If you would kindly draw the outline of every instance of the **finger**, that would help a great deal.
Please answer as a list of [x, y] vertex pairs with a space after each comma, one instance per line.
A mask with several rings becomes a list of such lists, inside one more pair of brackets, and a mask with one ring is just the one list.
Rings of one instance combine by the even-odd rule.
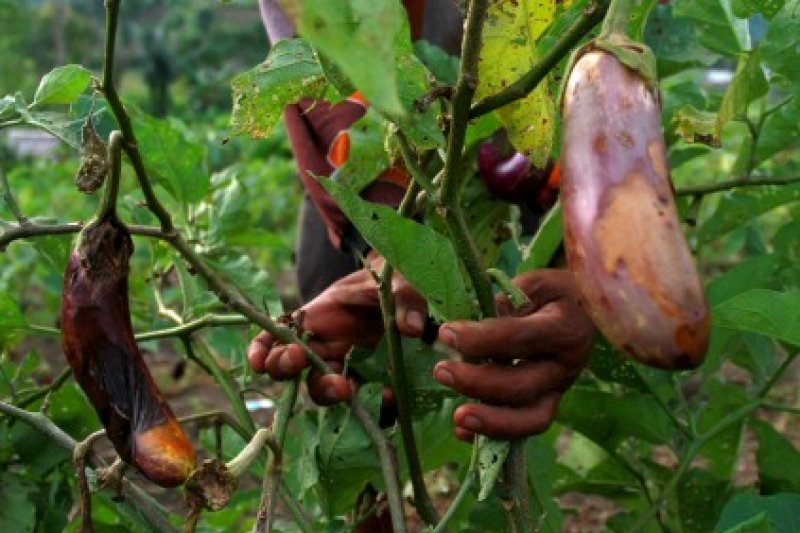
[[[354, 385], [344, 376], [338, 373], [330, 374], [322, 374], [316, 371], [310, 371], [307, 381], [307, 387], [312, 400], [319, 405], [328, 406], [339, 402], [348, 401], [353, 393]], [[340, 372], [343, 367], [341, 363], [334, 361], [329, 361], [328, 364], [334, 372]]]
[[593, 330], [587, 325], [574, 323], [586, 320], [582, 314], [556, 302], [548, 304], [537, 312], [521, 317], [508, 316], [477, 321], [455, 321], [445, 323], [440, 329], [438, 339], [460, 353], [465, 359], [476, 361], [490, 358], [503, 361], [511, 361], [517, 359], [535, 360], [562, 354], [590, 344]]
[[555, 361], [545, 361], [512, 366], [508, 365], [490, 363], [478, 365], [451, 361], [441, 361], [434, 367], [434, 378], [440, 383], [451, 388], [464, 395], [490, 404], [515, 406], [531, 404], [537, 399], [557, 390], [563, 390], [574, 378], [574, 372], [570, 372]]
[[298, 344], [291, 344], [289, 345], [279, 345], [272, 348], [265, 359], [264, 366], [265, 371], [275, 380], [287, 380], [295, 378], [306, 367], [308, 363], [304, 350]]
[[395, 302], [395, 308], [396, 322], [398, 329], [402, 334], [413, 337], [417, 337], [421, 336], [424, 330], [427, 316], [427, 307], [424, 298], [403, 278], [397, 275], [393, 281], [393, 291]]
[[[491, 438], [506, 439], [525, 437], [541, 433], [547, 430], [553, 421], [561, 395], [558, 391], [544, 397], [532, 405], [521, 407], [505, 407], [473, 403], [463, 405], [456, 409], [453, 416], [454, 422], [461, 433], [467, 432], [480, 433]], [[460, 435], [457, 429], [456, 437]]]
[[262, 331], [250, 343], [247, 350], [247, 359], [252, 370], [258, 373], [263, 373], [265, 370], [264, 364], [273, 342], [272, 337], [268, 332]]
[[475, 437], [475, 433], [467, 430], [463, 428], [456, 426], [454, 430], [455, 435], [457, 439], [468, 443], [472, 443]]

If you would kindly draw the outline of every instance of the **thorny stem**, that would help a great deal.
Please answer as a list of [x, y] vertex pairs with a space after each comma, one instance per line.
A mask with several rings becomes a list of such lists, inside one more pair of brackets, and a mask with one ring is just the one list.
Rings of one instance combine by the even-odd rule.
[[458, 79], [454, 92], [452, 111], [445, 161], [441, 179], [441, 188], [439, 192], [439, 204], [456, 252], [463, 262], [473, 285], [484, 318], [495, 316], [494, 298], [489, 280], [481, 261], [479, 252], [469, 232], [460, 204], [464, 175], [462, 167], [462, 154], [467, 125], [469, 120], [469, 110], [478, 82], [478, 64], [483, 24], [488, 8], [488, 0], [472, 0], [469, 8], [462, 45], [463, 52]]
[[[38, 432], [47, 437], [59, 447], [73, 454], [78, 443], [70, 436], [41, 413], [27, 411], [0, 401], [0, 412], [10, 417], [18, 420], [28, 425]], [[176, 530], [165, 517], [169, 514], [155, 501], [145, 493], [142, 489], [127, 480], [123, 480], [123, 493], [125, 500], [131, 503], [140, 513], [143, 518], [148, 521], [155, 530], [165, 532], [172, 532]]]
[[252, 532], [257, 533], [263, 533], [271, 531], [274, 518], [278, 490], [280, 486], [282, 471], [282, 457], [281, 452], [283, 448], [289, 421], [293, 413], [299, 387], [299, 377], [285, 386], [281, 394], [274, 417], [271, 431], [274, 435], [276, 447], [272, 449], [274, 453], [268, 462], [262, 482], [262, 494], [256, 520]]
[[[394, 270], [390, 264], [385, 262], [379, 280], [379, 296], [382, 317], [389, 356], [389, 373], [397, 405], [398, 419], [405, 454], [414, 495], [414, 503], [421, 518], [430, 526], [438, 522], [438, 515], [426, 488], [416, 443], [411, 416], [413, 402], [403, 359], [403, 350], [401, 337], [396, 324], [394, 296], [392, 292], [392, 279]], [[408, 216], [414, 208], [420, 182], [415, 178], [407, 190], [398, 211], [401, 216]]]
[[[439, 200], [443, 216], [458, 256], [462, 259], [475, 291], [483, 318], [497, 316], [491, 284], [478, 251], [468, 229], [460, 204], [461, 193], [463, 186], [462, 152], [472, 101], [478, 81], [478, 64], [483, 25], [488, 9], [488, 0], [472, 0], [469, 7], [462, 45], [462, 57], [458, 79], [454, 92], [452, 114]], [[509, 512], [509, 518], [519, 532], [534, 530], [530, 515], [529, 491], [526, 474], [518, 475], [512, 471], [525, 463], [524, 438], [511, 441], [509, 456], [515, 461], [506, 461], [504, 468], [504, 478], [512, 484], [509, 491], [513, 499]]]
[[484, 98], [472, 106], [469, 114], [472, 119], [482, 116], [524, 97], [534, 90], [562, 59], [602, 20], [608, 8], [608, 0], [592, 1], [587, 5], [578, 21], [563, 34], [546, 54], [525, 74], [518, 80], [499, 92]]

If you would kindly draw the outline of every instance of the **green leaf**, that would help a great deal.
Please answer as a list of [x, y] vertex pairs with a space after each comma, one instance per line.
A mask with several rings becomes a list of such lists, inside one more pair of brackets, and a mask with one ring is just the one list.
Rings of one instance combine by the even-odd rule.
[[559, 435], [558, 430], [551, 430], [544, 434], [527, 439], [525, 450], [527, 461], [529, 482], [531, 489], [531, 498], [534, 511], [534, 518], [538, 531], [545, 533], [559, 533], [563, 531], [562, 526], [563, 517], [559, 505], [553, 497], [553, 481], [557, 455], [554, 444]]
[[517, 274], [549, 266], [556, 254], [563, 241], [562, 212], [560, 202], [557, 202], [541, 221], [536, 233], [531, 242], [523, 253], [523, 260], [517, 268]]
[[758, 442], [758, 449], [756, 455], [756, 460], [759, 474], [760, 492], [765, 495], [783, 492], [791, 492], [800, 493], [800, 453], [792, 443], [771, 425], [758, 419], [752, 419], [749, 425], [754, 432]]
[[91, 72], [79, 65], [71, 64], [54, 68], [42, 78], [36, 91], [32, 105], [37, 106], [53, 104], [69, 104], [76, 100], [87, 88], [91, 81]]
[[[735, 473], [735, 469], [744, 436], [744, 421], [742, 420], [731, 425], [704, 444], [700, 452], [708, 461], [707, 469], [718, 479], [731, 479]], [[740, 387], [711, 378], [704, 386], [701, 392], [709, 398], [705, 406], [697, 418], [697, 431], [702, 434], [714, 427], [729, 414], [747, 403], [749, 399], [744, 390]]]
[[253, 304], [260, 308], [268, 310], [271, 316], [279, 316], [284, 313], [279, 294], [268, 273], [257, 265], [247, 254], [225, 254], [204, 258], [216, 271], [234, 283]]
[[706, 533], [712, 531], [729, 496], [731, 487], [729, 482], [719, 479], [711, 473], [694, 467], [682, 478], [677, 490], [678, 510], [683, 533]]
[[0, 101], [0, 119], [4, 120], [9, 118], [15, 114], [16, 108], [16, 98], [12, 95], [5, 95]]
[[36, 524], [36, 509], [31, 497], [35, 491], [35, 487], [23, 478], [4, 469], [0, 474], [0, 500], [3, 504], [0, 508], [0, 530], [8, 532], [21, 533], [33, 532]]
[[606, 339], [600, 338], [593, 344], [588, 363], [588, 369], [598, 378], [604, 381], [621, 384], [632, 389], [647, 393], [648, 389], [637, 369], [637, 364], [610, 345]]
[[298, 30], [314, 47], [324, 52], [343, 72], [374, 106], [382, 110], [399, 116], [404, 112], [399, 97], [395, 66], [396, 60], [394, 42], [403, 27], [402, 22], [403, 12], [399, 2], [377, 2], [370, 0], [300, 0]]
[[428, 227], [401, 216], [393, 209], [365, 201], [344, 186], [327, 179], [319, 179], [321, 183], [371, 246], [375, 249], [415, 287], [427, 300], [432, 311], [437, 315], [448, 320], [471, 317], [472, 301], [467, 292], [456, 255], [450, 240]]
[[0, 347], [5, 347], [17, 339], [21, 331], [27, 328], [27, 322], [18, 305], [8, 293], [0, 292]]
[[724, 533], [773, 533], [775, 532], [768, 514], [766, 512], [762, 512], [726, 530]]
[[[698, 240], [702, 243], [707, 243], [743, 226], [749, 224], [754, 218], [775, 208], [790, 203], [800, 201], [800, 183], [780, 186], [769, 186], [754, 188], [744, 188], [720, 193], [717, 205], [712, 216], [702, 223], [697, 233]], [[713, 198], [705, 197], [704, 202], [714, 202]]]
[[510, 448], [510, 442], [491, 439], [481, 435], [479, 436], [478, 469], [480, 488], [478, 497], [478, 501], [483, 501], [490, 495], [501, 472]]
[[756, 150], [756, 163], [761, 163], [769, 160], [776, 154], [788, 150], [794, 149], [800, 142], [800, 99], [796, 96], [767, 117], [761, 129]]
[[665, 77], [690, 67], [710, 65], [714, 60], [714, 56], [699, 44], [696, 30], [694, 26], [675, 18], [672, 5], [656, 5], [651, 12], [645, 28], [644, 38], [645, 42], [656, 54], [659, 77]]
[[721, 135], [724, 124], [731, 120], [747, 120], [747, 111], [750, 103], [766, 94], [769, 89], [769, 85], [762, 69], [759, 51], [741, 53], [735, 74], [725, 93], [717, 118], [716, 127], [716, 138]]
[[[534, 66], [539, 58], [535, 43], [555, 17], [556, 1], [521, 0], [513, 2], [496, 2], [490, 4], [486, 22], [484, 27], [478, 72], [479, 82], [474, 98], [479, 99], [495, 94], [513, 83]], [[526, 96], [497, 110], [496, 114], [507, 130], [510, 142], [519, 151], [529, 156], [535, 166], [542, 168], [546, 166], [552, 151], [555, 133], [555, 100], [549, 89], [549, 84], [544, 82]]]
[[682, 18], [691, 20], [695, 26], [700, 44], [713, 51], [728, 56], [735, 56], [749, 48], [749, 37], [747, 31], [747, 23], [734, 17], [728, 0], [707, 0], [700, 2], [693, 0], [675, 0], [673, 9], [673, 13], [676, 18]]
[[800, 507], [800, 494], [785, 493], [768, 496], [761, 496], [753, 492], [745, 492], [732, 497], [728, 502], [723, 510], [714, 530], [715, 533], [723, 533], [745, 521], [763, 513], [768, 516], [775, 533], [795, 533], [800, 530], [800, 515], [797, 511]]
[[438, 116], [440, 107], [436, 102], [423, 112], [417, 110], [416, 101], [426, 95], [430, 88], [429, 79], [430, 75], [421, 62], [413, 53], [407, 33], [401, 33], [401, 40], [397, 47], [398, 55], [396, 61], [399, 97], [404, 111], [401, 115], [385, 112], [386, 116], [402, 129], [412, 143], [420, 149], [432, 149], [444, 145], [444, 138], [439, 125]]
[[188, 139], [181, 131], [166, 120], [160, 120], [141, 114], [133, 118], [139, 147], [149, 174], [177, 200], [184, 204], [195, 203], [204, 197], [209, 188], [209, 176], [204, 164], [205, 150], [203, 146]]
[[796, 346], [800, 346], [800, 291], [779, 292], [765, 289], [752, 289], [736, 296], [712, 308], [713, 325], [741, 331], [766, 334]]
[[787, 0], [784, 6], [769, 23], [768, 29], [761, 46], [762, 56], [766, 65], [776, 73], [782, 75], [788, 80], [795, 84], [795, 90], [800, 90], [800, 65], [797, 60], [797, 47], [800, 42], [800, 0]]
[[776, 15], [785, 4], [785, 0], [732, 0], [732, 6], [734, 14], [740, 18], [749, 18], [757, 13], [762, 14], [765, 18], [770, 19]]
[[674, 435], [675, 428], [669, 418], [661, 409], [653, 398], [647, 395], [633, 391], [626, 391], [624, 395], [601, 391], [575, 385], [564, 396], [559, 408], [557, 419], [562, 424], [582, 433], [607, 450], [613, 451], [622, 440], [632, 436], [654, 444], [664, 443]]
[[389, 158], [385, 146], [385, 140], [387, 133], [387, 123], [374, 109], [370, 108], [363, 117], [353, 124], [348, 130], [350, 142], [349, 156], [346, 162], [337, 172], [335, 178], [353, 191], [359, 192], [371, 183], [385, 170], [390, 166]]
[[709, 303], [712, 307], [719, 305], [743, 292], [753, 289], [765, 288], [766, 283], [772, 280], [779, 267], [779, 258], [774, 254], [769, 254], [748, 258], [723, 274], [715, 278], [708, 284], [706, 292]]
[[255, 138], [267, 138], [275, 124], [281, 120], [284, 107], [306, 96], [318, 96], [325, 83], [324, 75], [311, 47], [301, 39], [281, 40], [274, 45], [263, 63], [237, 76], [231, 83], [233, 95], [233, 108], [231, 118], [231, 127], [234, 134], [246, 133]]
[[[338, 405], [324, 409], [319, 428], [319, 446], [317, 450], [317, 462], [319, 470], [319, 480], [324, 490], [322, 496], [326, 502], [326, 511], [330, 517], [351, 510], [358, 496], [368, 482], [377, 482], [380, 477], [380, 464], [378, 456], [369, 438], [352, 414], [348, 406]], [[378, 383], [368, 383], [360, 387], [357, 395], [373, 418], [377, 422], [381, 401], [382, 385]]]
[[413, 48], [415, 54], [441, 85], [450, 86], [454, 86], [457, 81], [458, 71], [460, 62], [458, 57], [452, 56], [437, 46], [432, 44], [425, 40], [419, 40], [413, 43]]

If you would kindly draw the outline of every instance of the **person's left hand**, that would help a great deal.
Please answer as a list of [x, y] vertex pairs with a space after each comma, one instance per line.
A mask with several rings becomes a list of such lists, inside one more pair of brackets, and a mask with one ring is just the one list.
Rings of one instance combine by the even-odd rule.
[[476, 321], [451, 321], [441, 326], [437, 339], [462, 355], [463, 362], [448, 360], [439, 362], [433, 370], [436, 381], [482, 403], [467, 403], [457, 408], [454, 414], [455, 432], [459, 439], [469, 441], [478, 433], [500, 439], [523, 437], [544, 432], [552, 422], [562, 394], [572, 383], [584, 367], [594, 334], [594, 326], [580, 303], [574, 279], [568, 270], [534, 270], [514, 278], [512, 282], [528, 296], [530, 303], [515, 311], [506, 295], [499, 295], [495, 298], [500, 317]]

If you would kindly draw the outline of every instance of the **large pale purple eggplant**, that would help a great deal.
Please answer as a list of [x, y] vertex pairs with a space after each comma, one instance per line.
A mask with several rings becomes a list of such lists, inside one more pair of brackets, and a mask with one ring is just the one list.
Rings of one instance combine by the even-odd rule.
[[170, 487], [182, 484], [194, 468], [195, 458], [193, 447], [154, 381], [140, 353], [132, 332], [128, 300], [128, 261], [133, 250], [132, 240], [126, 227], [112, 215], [88, 224], [81, 233], [78, 245], [72, 253], [65, 273], [60, 322], [63, 348], [76, 380], [89, 398], [117, 452], [124, 461], [136, 465], [147, 478], [161, 486]]
[[710, 317], [701, 282], [680, 226], [671, 185], [660, 118], [660, 102], [657, 93], [638, 72], [625, 66], [610, 52], [592, 50], [583, 54], [572, 68], [563, 95], [562, 199], [564, 212], [565, 242], [569, 266], [576, 276], [584, 302], [596, 325], [611, 343], [642, 363], [666, 369], [693, 368], [702, 362], [708, 345]]

